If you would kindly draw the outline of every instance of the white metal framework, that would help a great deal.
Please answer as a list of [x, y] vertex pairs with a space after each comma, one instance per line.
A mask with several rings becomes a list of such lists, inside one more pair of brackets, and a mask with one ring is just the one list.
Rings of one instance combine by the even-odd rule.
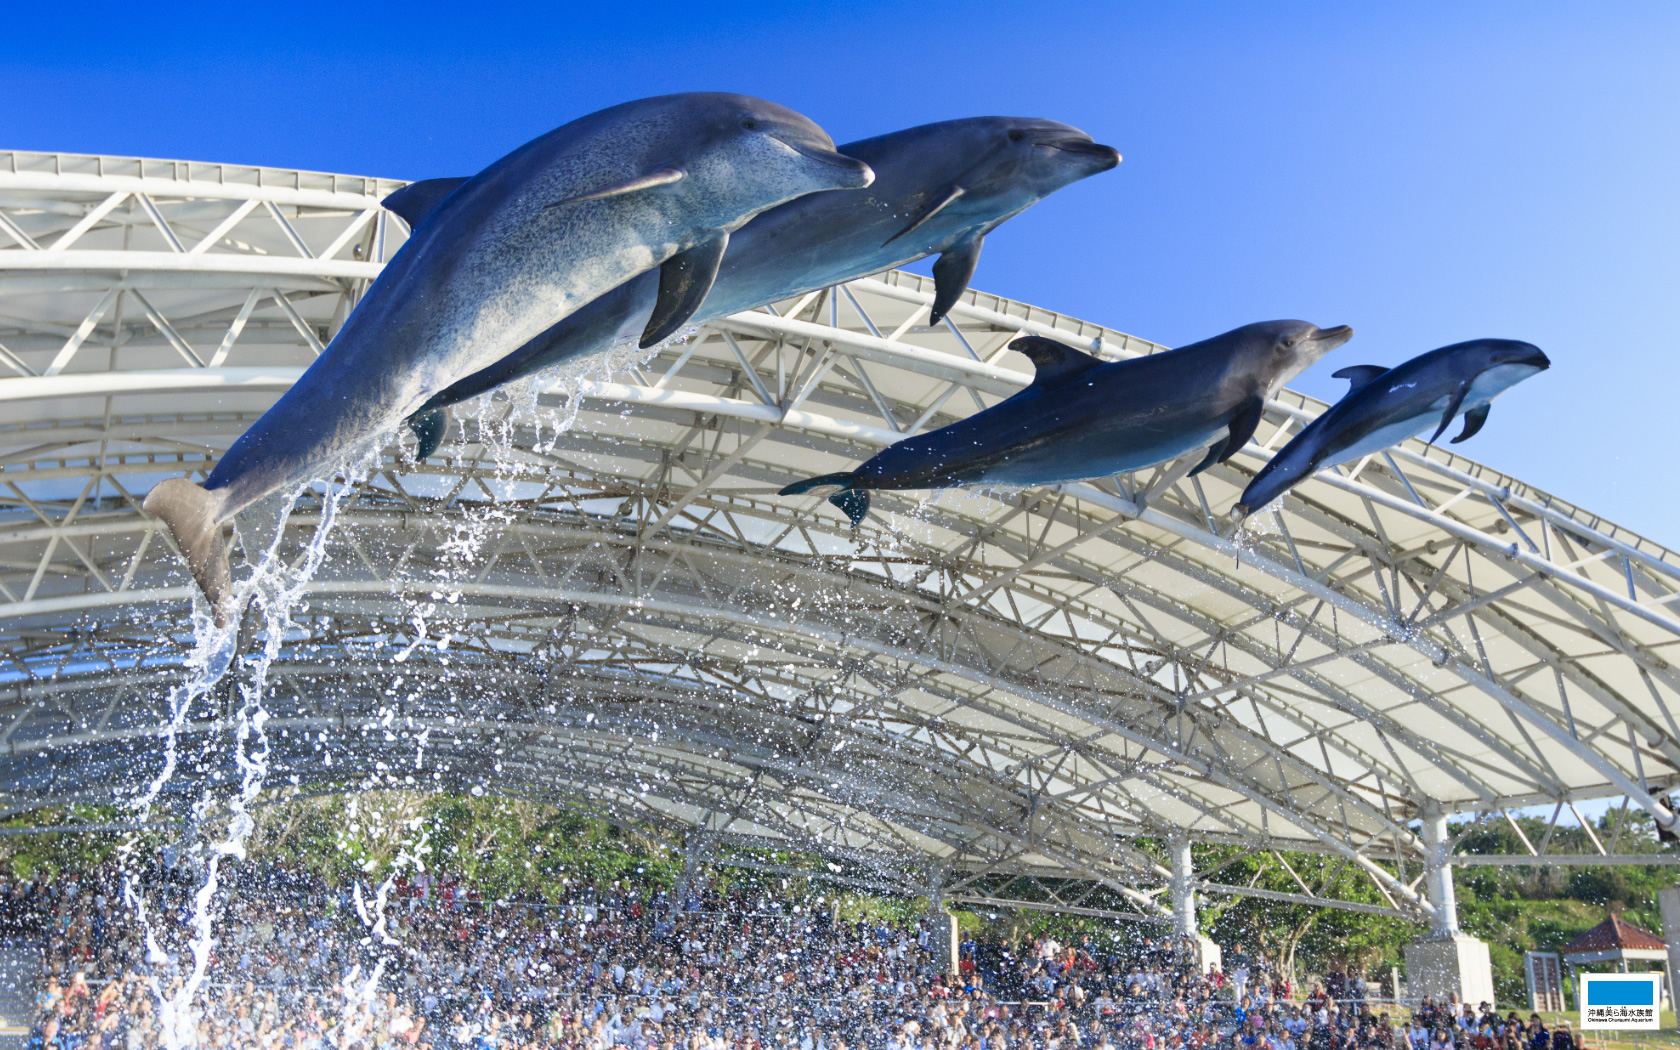
[[[1273, 402], [1254, 442], [1228, 463], [1186, 481], [1191, 461], [1096, 483], [1011, 492], [876, 495], [877, 512], [857, 533], [817, 498], [774, 495], [787, 481], [854, 465], [883, 445], [997, 402], [1029, 379], [1006, 342], [1033, 331], [1115, 358], [1159, 349], [1124, 333], [990, 295], [968, 293], [943, 326], [927, 328], [930, 283], [894, 271], [720, 322], [612, 380], [585, 384], [575, 427], [560, 434], [514, 400], [485, 401], [436, 457], [416, 468], [391, 451], [348, 500], [275, 673], [268, 726], [277, 776], [320, 787], [410, 778], [555, 801], [716, 841], [772, 842], [823, 852], [954, 897], [993, 872], [1097, 880], [1159, 916], [1149, 885], [1221, 886], [1171, 871], [1136, 838], [1329, 851], [1367, 872], [1395, 914], [1429, 917], [1418, 818], [1623, 797], [1670, 824], [1666, 795], [1680, 774], [1678, 566], [1675, 554], [1477, 463], [1416, 443], [1305, 484], [1257, 529], [1233, 538], [1224, 515], [1256, 467], [1323, 406], [1290, 392]], [[0, 156], [0, 579], [0, 812], [110, 794], [153, 774], [168, 687], [180, 678], [191, 589], [166, 536], [137, 502], [163, 476], [203, 472], [325, 345], [406, 231], [377, 204], [399, 182], [258, 168], [6, 152]], [[190, 715], [187, 741], [226, 734], [229, 691]], [[290, 518], [286, 549], [295, 553], [318, 519], [313, 493]], [[549, 407], [574, 388], [557, 382], [542, 393]], [[186, 765], [180, 786], [221, 767]]]

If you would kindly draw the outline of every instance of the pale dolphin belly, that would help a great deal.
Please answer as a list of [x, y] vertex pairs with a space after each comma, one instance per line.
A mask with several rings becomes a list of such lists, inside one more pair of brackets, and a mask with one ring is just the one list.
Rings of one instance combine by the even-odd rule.
[[1412, 437], [1428, 433], [1439, 424], [1441, 414], [1446, 406], [1442, 403], [1410, 417], [1375, 430], [1347, 448], [1327, 456], [1319, 466], [1320, 470], [1352, 462], [1392, 447]]
[[1483, 371], [1474, 379], [1465, 400], [1465, 410], [1487, 403], [1513, 386], [1537, 374], [1542, 370], [1531, 365], [1519, 364], [1503, 364]]

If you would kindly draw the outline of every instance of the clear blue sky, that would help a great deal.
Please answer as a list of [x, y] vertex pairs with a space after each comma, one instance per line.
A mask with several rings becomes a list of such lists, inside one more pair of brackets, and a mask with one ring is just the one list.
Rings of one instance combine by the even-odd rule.
[[608, 103], [683, 89], [730, 89], [779, 100], [810, 115], [842, 141], [937, 119], [989, 113], [1054, 117], [1080, 126], [1124, 153], [1122, 167], [1042, 203], [991, 238], [974, 284], [1175, 344], [1274, 316], [1356, 326], [1357, 338], [1301, 382], [1310, 394], [1337, 397], [1344, 385], [1327, 374], [1346, 363], [1392, 363], [1447, 342], [1488, 335], [1531, 339], [1552, 354], [1554, 370], [1505, 396], [1465, 452], [1674, 547], [1680, 545], [1673, 437], [1680, 414], [1680, 4], [1666, 3], [970, 3], [688, 3], [318, 5], [28, 4], [9, 10], [0, 147], [231, 161], [413, 178], [469, 173], [537, 133]]

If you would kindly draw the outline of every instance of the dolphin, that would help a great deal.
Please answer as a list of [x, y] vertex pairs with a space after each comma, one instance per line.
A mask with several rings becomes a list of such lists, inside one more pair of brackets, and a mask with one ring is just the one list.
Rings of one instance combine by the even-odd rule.
[[1391, 369], [1373, 365], [1349, 366], [1333, 374], [1351, 381], [1346, 396], [1312, 421], [1254, 476], [1231, 513], [1239, 519], [1265, 506], [1319, 470], [1358, 460], [1436, 427], [1428, 442], [1434, 443], [1458, 414], [1464, 417], [1463, 429], [1450, 443], [1459, 443], [1475, 435], [1485, 425], [1492, 400], [1512, 386], [1549, 368], [1549, 358], [1534, 344], [1510, 339], [1480, 339], [1450, 345], [1422, 354]]
[[[688, 323], [696, 325], [939, 254], [934, 270], [936, 293], [929, 321], [936, 325], [966, 289], [987, 233], [1053, 191], [1119, 164], [1119, 154], [1078, 129], [1046, 119], [981, 117], [928, 124], [840, 146], [841, 153], [867, 163], [876, 174], [868, 193], [828, 192], [807, 195], [762, 213], [734, 234], [713, 286]], [[426, 459], [444, 438], [449, 425], [448, 407], [501, 385], [568, 361], [581, 359], [637, 338], [655, 308], [659, 282], [650, 272], [633, 279], [584, 306], [508, 356], [436, 394], [408, 421], [419, 440], [416, 459]], [[435, 179], [411, 184], [385, 198], [384, 205], [418, 228], [463, 179]]]
[[785, 486], [783, 496], [818, 491], [859, 526], [869, 512], [869, 489], [915, 489], [991, 485], [1041, 485], [1084, 480], [1155, 466], [1206, 446], [1208, 452], [1191, 474], [1228, 459], [1251, 438], [1262, 416], [1266, 399], [1311, 364], [1352, 337], [1351, 327], [1322, 329], [1304, 321], [1284, 320], [1250, 324], [1201, 342], [1143, 357], [1107, 362], [1065, 344], [1033, 335], [1008, 344], [1032, 360], [1036, 373], [1030, 386], [998, 404], [943, 428], [890, 445], [855, 470], [816, 477]]
[[806, 117], [773, 103], [735, 94], [690, 92], [626, 103], [577, 119], [518, 148], [455, 188], [387, 265], [332, 342], [293, 387], [231, 446], [201, 487], [182, 477], [154, 486], [143, 506], [165, 520], [220, 623], [225, 619], [232, 585], [220, 528], [243, 508], [273, 492], [301, 484], [353, 451], [365, 448], [449, 385], [499, 360], [584, 304], [639, 273], [659, 268], [657, 302], [641, 340], [650, 346], [678, 330], [705, 297], [732, 233], [760, 211], [811, 192], [866, 187], [874, 176], [865, 163], [836, 153], [828, 135]]

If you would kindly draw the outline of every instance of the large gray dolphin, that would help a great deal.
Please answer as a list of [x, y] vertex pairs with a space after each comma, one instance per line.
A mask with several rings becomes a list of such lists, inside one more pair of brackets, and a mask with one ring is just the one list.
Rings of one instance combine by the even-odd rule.
[[[984, 117], [934, 123], [847, 144], [839, 151], [867, 163], [877, 176], [867, 193], [831, 192], [806, 195], [758, 215], [733, 236], [713, 287], [688, 322], [695, 325], [940, 254], [934, 269], [937, 290], [929, 322], [937, 324], [967, 287], [986, 234], [1048, 194], [1119, 163], [1118, 153], [1071, 126], [1043, 119]], [[637, 338], [655, 309], [659, 282], [650, 272], [633, 279], [584, 306], [508, 356], [436, 394], [410, 422], [420, 440], [417, 458], [429, 456], [447, 431], [446, 407], [544, 369], [584, 358]], [[436, 179], [412, 184], [387, 197], [384, 204], [417, 228], [462, 180]]]
[[292, 388], [229, 449], [201, 488], [184, 478], [166, 480], [149, 493], [144, 507], [165, 519], [219, 620], [225, 618], [232, 586], [220, 529], [239, 510], [275, 491], [297, 486], [395, 427], [436, 393], [507, 355], [580, 306], [636, 275], [659, 266], [658, 303], [643, 339], [654, 343], [679, 328], [704, 297], [732, 233], [760, 211], [810, 192], [867, 187], [873, 176], [865, 163], [835, 153], [829, 136], [807, 118], [773, 103], [729, 93], [693, 93], [630, 102], [575, 120], [513, 151], [455, 189], [388, 264], [331, 344]]
[[1032, 335], [1009, 344], [1035, 363], [1033, 384], [1005, 401], [941, 429], [900, 441], [882, 450], [856, 470], [807, 479], [781, 489], [784, 495], [820, 490], [858, 526], [869, 511], [869, 489], [915, 489], [991, 485], [1040, 485], [1091, 479], [1160, 464], [1206, 446], [1209, 451], [1193, 473], [1230, 457], [1251, 438], [1262, 416], [1265, 400], [1301, 371], [1352, 337], [1351, 327], [1323, 329], [1302, 321], [1286, 320], [1250, 324], [1202, 342], [1138, 358], [1107, 362], [1062, 343]]
[[1446, 346], [1415, 357], [1391, 369], [1372, 365], [1350, 366], [1333, 374], [1351, 381], [1349, 393], [1306, 426], [1256, 474], [1233, 509], [1233, 516], [1243, 517], [1265, 506], [1317, 471], [1356, 460], [1396, 445], [1435, 426], [1430, 443], [1438, 439], [1456, 415], [1464, 415], [1464, 429], [1450, 442], [1457, 444], [1476, 434], [1487, 420], [1491, 401], [1510, 387], [1547, 369], [1551, 363], [1541, 349], [1527, 342], [1504, 339], [1480, 339]]

